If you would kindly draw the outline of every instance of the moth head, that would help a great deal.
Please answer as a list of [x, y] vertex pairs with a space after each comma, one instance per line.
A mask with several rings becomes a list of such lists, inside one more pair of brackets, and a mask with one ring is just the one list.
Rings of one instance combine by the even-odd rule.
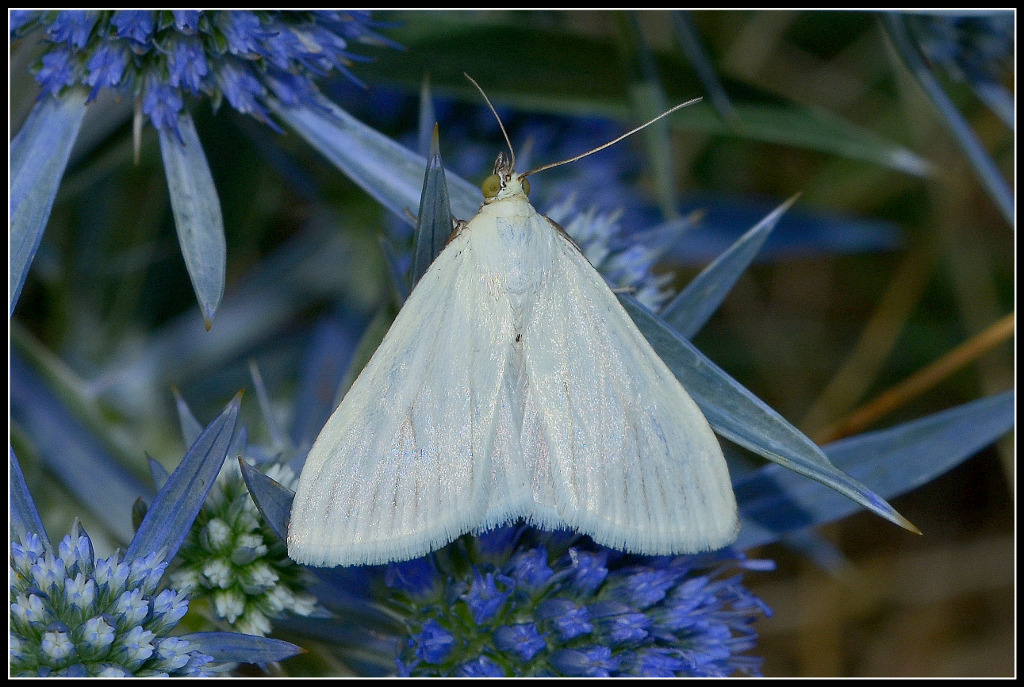
[[529, 181], [523, 176], [516, 173], [513, 168], [512, 163], [503, 153], [499, 153], [494, 165], [494, 172], [485, 179], [481, 186], [482, 191], [485, 198], [485, 202], [497, 198], [503, 198], [520, 194], [528, 197], [530, 190]]

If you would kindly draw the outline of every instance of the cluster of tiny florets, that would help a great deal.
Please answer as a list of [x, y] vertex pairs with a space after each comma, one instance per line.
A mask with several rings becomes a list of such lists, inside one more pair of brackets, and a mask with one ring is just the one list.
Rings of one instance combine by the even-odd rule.
[[670, 285], [674, 278], [671, 273], [658, 274], [653, 270], [663, 255], [668, 244], [664, 241], [646, 241], [634, 232], [630, 233], [623, 230], [619, 222], [621, 212], [607, 212], [591, 207], [584, 211], [577, 211], [575, 199], [571, 196], [547, 210], [547, 216], [560, 224], [577, 243], [588, 260], [613, 286], [631, 289], [636, 299], [652, 310], [658, 310], [672, 295]]
[[[178, 566], [170, 575], [171, 584], [190, 594], [193, 604], [219, 625], [226, 625], [241, 633], [264, 636], [270, 633], [272, 620], [288, 612], [302, 616], [309, 616], [316, 607], [316, 599], [305, 591], [308, 573], [288, 558], [285, 544], [277, 538], [256, 508], [235, 465], [227, 465], [210, 492], [178, 555]], [[272, 465], [267, 475], [286, 486], [292, 487], [296, 480], [293, 472], [285, 466]]]
[[713, 559], [684, 556], [675, 558], [631, 559], [599, 547], [572, 546], [559, 554], [540, 544], [517, 547], [511, 556], [461, 566], [458, 572], [441, 572], [431, 557], [389, 567], [387, 575], [388, 601], [406, 615], [409, 634], [397, 662], [400, 674], [419, 676], [719, 676], [737, 673], [758, 674], [761, 659], [743, 654], [753, 648], [757, 637], [751, 626], [757, 616], [771, 613], [766, 605], [742, 586], [739, 574], [724, 576], [728, 570], [763, 567], [760, 562], [747, 562], [741, 557]]
[[125, 562], [119, 553], [96, 561], [90, 539], [77, 528], [60, 542], [56, 553], [46, 550], [39, 536], [30, 533], [24, 542], [12, 542], [10, 579], [10, 671], [12, 676], [198, 676], [208, 674], [213, 658], [194, 649], [186, 639], [169, 635], [188, 610], [188, 596], [173, 589], [158, 590], [166, 565], [156, 553]]
[[46, 47], [35, 68], [35, 77], [45, 95], [56, 95], [68, 87], [83, 86], [90, 90], [90, 101], [105, 87], [137, 98], [141, 112], [159, 129], [177, 130], [177, 118], [188, 97], [210, 97], [216, 106], [224, 99], [237, 110], [277, 128], [269, 117], [268, 101], [275, 100], [285, 105], [314, 104], [316, 89], [312, 80], [337, 71], [355, 79], [348, 66], [367, 58], [351, 51], [352, 42], [395, 45], [375, 31], [380, 25], [362, 11], [311, 11], [85, 10], [37, 11], [13, 11], [10, 21], [12, 38], [26, 37], [39, 32]]

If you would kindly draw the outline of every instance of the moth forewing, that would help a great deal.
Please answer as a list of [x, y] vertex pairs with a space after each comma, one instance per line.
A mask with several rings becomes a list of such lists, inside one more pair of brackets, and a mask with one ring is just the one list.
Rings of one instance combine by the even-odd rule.
[[737, 533], [737, 509], [722, 451], [705, 418], [623, 309], [605, 281], [561, 227], [532, 208], [526, 176], [554, 165], [519, 174], [513, 170], [513, 157], [498, 156], [493, 173], [482, 185], [485, 199], [476, 216], [459, 227], [419, 281], [379, 347], [316, 440], [299, 478], [288, 535], [289, 555], [298, 562], [314, 565], [374, 564], [420, 556], [464, 534], [521, 519], [543, 528], [573, 528], [608, 546], [643, 554], [669, 554], [710, 550], [733, 542]]

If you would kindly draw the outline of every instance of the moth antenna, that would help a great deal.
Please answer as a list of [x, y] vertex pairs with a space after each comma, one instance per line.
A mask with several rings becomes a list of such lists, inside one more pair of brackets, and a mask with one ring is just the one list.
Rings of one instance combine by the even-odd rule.
[[613, 145], [618, 142], [647, 127], [661, 119], [678, 110], [687, 106], [700, 102], [703, 98], [697, 97], [673, 107], [647, 122], [616, 138], [606, 143], [571, 158], [556, 162], [550, 163], [528, 171], [519, 175], [521, 179], [532, 174], [575, 161], [590, 155]]
[[514, 170], [515, 166], [515, 153], [507, 133], [499, 116], [488, 97], [482, 88], [474, 79], [464, 72], [464, 76], [475, 86], [482, 96], [494, 115], [504, 136], [511, 155], [511, 161], [510, 168]]

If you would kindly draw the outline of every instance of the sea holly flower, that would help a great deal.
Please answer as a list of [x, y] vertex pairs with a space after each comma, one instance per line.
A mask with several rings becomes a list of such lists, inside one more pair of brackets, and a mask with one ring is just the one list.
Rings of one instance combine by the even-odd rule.
[[[403, 616], [411, 634], [398, 659], [399, 673], [411, 675], [596, 676], [729, 675], [737, 672], [758, 675], [760, 660], [745, 653], [754, 647], [757, 637], [751, 625], [758, 616], [772, 614], [766, 605], [744, 588], [737, 570], [770, 568], [770, 564], [730, 552], [714, 555], [647, 558], [626, 556], [580, 539], [569, 547], [557, 537], [523, 528], [499, 528], [496, 536], [515, 531], [522, 541], [507, 548], [503, 555], [479, 555], [477, 543], [486, 542], [492, 535], [464, 539], [439, 554], [415, 562], [390, 564], [388, 590], [379, 600]], [[470, 566], [452, 564], [464, 556]]]
[[[37, 65], [36, 78], [52, 96], [74, 83], [120, 89], [121, 94], [137, 96], [148, 80], [155, 79], [198, 96], [202, 93], [216, 100], [224, 94], [215, 72], [226, 66], [249, 76], [254, 83], [263, 84], [286, 73], [310, 80], [348, 67], [365, 57], [352, 50], [353, 43], [397, 46], [377, 31], [383, 24], [373, 21], [366, 11], [235, 11], [65, 10], [61, 11], [20, 11], [11, 16], [12, 39], [27, 37], [41, 29], [44, 46], [41, 64], [61, 64], [62, 79], [52, 80], [53, 68], [41, 71]], [[158, 129], [176, 129], [176, 121], [153, 122]], [[131, 60], [124, 59], [125, 50], [133, 56]], [[259, 97], [269, 96], [264, 88]]]
[[663, 256], [665, 251], [690, 226], [684, 221], [667, 225], [659, 231], [646, 232], [646, 237], [637, 231], [626, 228], [620, 220], [621, 213], [599, 211], [594, 206], [581, 211], [573, 195], [547, 209], [547, 216], [560, 224], [577, 243], [586, 257], [611, 285], [631, 290], [639, 301], [649, 308], [658, 310], [673, 295], [670, 286], [674, 276], [670, 273], [655, 273], [653, 268]]
[[188, 596], [171, 588], [159, 591], [159, 583], [167, 564], [153, 555], [127, 563], [119, 552], [96, 561], [90, 538], [76, 523], [60, 543], [56, 553], [46, 550], [39, 535], [31, 534], [22, 542], [12, 542], [11, 625], [11, 673], [16, 676], [35, 675], [70, 676], [126, 675], [143, 676], [168, 675], [202, 676], [211, 674], [213, 658], [186, 640], [166, 635], [188, 610]]
[[[271, 632], [272, 621], [288, 614], [301, 617], [324, 613], [308, 590], [313, 575], [288, 558], [286, 544], [274, 534], [250, 497], [237, 463], [231, 460], [224, 465], [183, 543], [170, 578], [172, 585], [189, 593], [197, 608], [216, 626], [225, 626], [247, 634], [265, 636]], [[265, 423], [275, 447], [248, 446], [242, 433], [236, 443], [236, 452], [248, 456], [255, 454], [261, 459], [248, 461], [258, 464], [261, 473], [286, 488], [294, 488], [298, 476], [282, 460], [282, 453], [291, 453], [295, 450], [281, 434], [273, 417], [267, 393], [254, 363], [250, 368]], [[185, 400], [179, 395], [176, 399], [180, 421], [186, 442], [191, 442], [198, 436], [200, 428]], [[158, 464], [151, 463], [155, 480], [159, 482], [165, 478]]]
[[[744, 574], [770, 570], [774, 565], [731, 551], [696, 556], [656, 557], [627, 556], [566, 532], [544, 532], [518, 527], [504, 527], [476, 536], [467, 535], [429, 556], [384, 566], [314, 569], [321, 583], [311, 589], [335, 617], [295, 618], [288, 628], [322, 641], [329, 636], [343, 661], [354, 655], [375, 658], [353, 669], [363, 674], [438, 675], [636, 675], [649, 676], [759, 674], [755, 621], [771, 611], [744, 586]], [[888, 498], [956, 464], [1013, 425], [1012, 392], [885, 431], [864, 435], [826, 447], [827, 455], [853, 476], [888, 474], [879, 489]], [[776, 541], [786, 533], [832, 520], [861, 508], [844, 495], [773, 463], [735, 479], [742, 524], [738, 550]], [[246, 482], [269, 527], [284, 542], [292, 492], [250, 465], [242, 466]], [[321, 369], [332, 349], [314, 343], [307, 363], [310, 373]], [[309, 389], [310, 398], [297, 400], [295, 417], [315, 411], [311, 400], [319, 396]], [[899, 460], [901, 470], [885, 469]]]
[[[265, 523], [248, 493], [236, 464], [230, 463], [225, 466], [209, 494], [179, 552], [177, 566], [169, 576], [171, 585], [189, 593], [194, 607], [203, 608], [203, 613], [215, 621], [247, 634], [264, 636], [270, 633], [272, 620], [288, 613], [299, 616], [310, 616], [316, 609], [316, 599], [306, 591], [309, 573], [288, 558], [285, 544], [276, 537]], [[271, 462], [263, 474], [292, 489], [298, 479], [287, 466]]]
[[363, 11], [270, 11], [64, 10], [60, 11], [19, 11], [11, 14], [10, 33], [14, 39], [40, 34], [44, 50], [33, 70], [42, 90], [40, 98], [12, 143], [11, 188], [11, 265], [9, 313], [13, 312], [36, 251], [87, 106], [106, 88], [136, 101], [136, 125], [147, 119], [158, 131], [179, 242], [208, 329], [223, 295], [226, 254], [221, 210], [208, 165], [189, 113], [190, 100], [209, 98], [215, 107], [223, 102], [281, 132], [269, 115], [273, 105], [320, 107], [313, 79], [338, 71], [355, 80], [348, 66], [365, 58], [352, 50], [353, 43], [395, 45], [376, 31], [382, 26]]
[[237, 399], [198, 436], [188, 453], [157, 494], [128, 549], [97, 560], [91, 540], [77, 522], [56, 547], [49, 542], [13, 451], [10, 455], [11, 492], [10, 661], [13, 676], [108, 676], [207, 675], [229, 668], [234, 662], [265, 662], [282, 660], [298, 652], [298, 648], [286, 642], [232, 633], [172, 634], [189, 608], [188, 593], [164, 584], [165, 571], [209, 489], [195, 487], [208, 483], [223, 463], [234, 428], [238, 407]]

